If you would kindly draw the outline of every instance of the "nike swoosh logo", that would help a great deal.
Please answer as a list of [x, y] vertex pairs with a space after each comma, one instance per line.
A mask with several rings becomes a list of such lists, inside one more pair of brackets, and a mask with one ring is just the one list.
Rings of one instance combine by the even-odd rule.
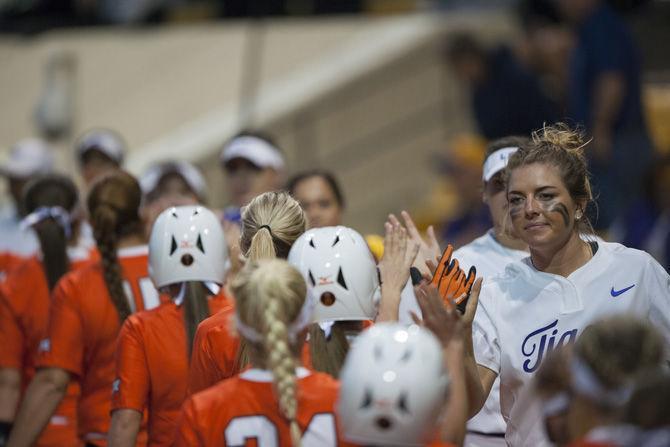
[[612, 297], [616, 297], [622, 294], [631, 289], [636, 285], [634, 283], [633, 285], [617, 291], [612, 286], [611, 291], [611, 295]]

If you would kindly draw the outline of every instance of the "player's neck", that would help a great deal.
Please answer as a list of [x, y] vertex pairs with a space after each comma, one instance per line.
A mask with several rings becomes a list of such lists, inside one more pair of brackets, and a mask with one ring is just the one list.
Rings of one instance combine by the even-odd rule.
[[589, 245], [580, 238], [578, 232], [573, 232], [567, 242], [558, 248], [554, 247], [530, 247], [531, 259], [535, 268], [541, 271], [566, 277], [582, 266], [591, 259], [592, 255]]

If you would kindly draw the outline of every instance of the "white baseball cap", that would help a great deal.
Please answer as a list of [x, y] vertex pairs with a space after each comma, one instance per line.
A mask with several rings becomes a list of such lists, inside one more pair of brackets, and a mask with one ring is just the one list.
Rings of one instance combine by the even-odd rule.
[[506, 167], [510, 157], [520, 148], [517, 147], [505, 147], [495, 151], [487, 157], [483, 165], [482, 178], [484, 182], [488, 182], [494, 175], [502, 170]]
[[285, 162], [282, 154], [279, 149], [267, 141], [258, 137], [250, 135], [244, 135], [235, 138], [225, 145], [221, 153], [220, 160], [224, 165], [236, 158], [244, 158], [260, 168], [272, 168], [281, 172], [285, 167]]
[[29, 138], [21, 140], [13, 145], [10, 150], [9, 158], [0, 168], [0, 174], [8, 177], [19, 178], [26, 178], [38, 174], [44, 174], [53, 170], [55, 162], [54, 154], [50, 146], [43, 140], [36, 138]]
[[75, 150], [80, 161], [84, 155], [91, 150], [96, 150], [104, 154], [119, 165], [122, 164], [126, 150], [126, 145], [121, 136], [116, 132], [108, 129], [96, 128], [88, 131], [81, 136], [77, 141], [75, 145]]
[[143, 173], [139, 180], [142, 191], [145, 196], [153, 192], [158, 185], [161, 179], [167, 174], [174, 173], [182, 177], [191, 190], [196, 194], [201, 202], [205, 200], [207, 192], [207, 188], [205, 180], [201, 173], [195, 166], [187, 161], [171, 161], [163, 162], [153, 165]]

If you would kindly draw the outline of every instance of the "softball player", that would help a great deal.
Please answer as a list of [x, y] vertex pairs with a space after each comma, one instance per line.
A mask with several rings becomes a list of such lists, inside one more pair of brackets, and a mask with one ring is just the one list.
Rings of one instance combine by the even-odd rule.
[[466, 321], [474, 317], [474, 304], [479, 296], [480, 305], [473, 326], [473, 345], [466, 356], [468, 376], [470, 381], [470, 414], [474, 415], [480, 410], [496, 378], [500, 377], [501, 411], [507, 422], [506, 442], [515, 446], [536, 446], [549, 445], [544, 437], [541, 414], [527, 410], [530, 406], [514, 405], [522, 388], [532, 377], [548, 353], [557, 347], [574, 341], [581, 330], [596, 318], [613, 313], [629, 312], [648, 318], [670, 339], [670, 277], [649, 254], [617, 244], [595, 241], [585, 242], [580, 235], [589, 225], [583, 211], [592, 199], [581, 137], [565, 127], [547, 127], [534, 135], [533, 144], [516, 152], [509, 160], [507, 170], [508, 215], [515, 232], [529, 246], [530, 256], [522, 261], [508, 264], [503, 275], [476, 286], [470, 300]]

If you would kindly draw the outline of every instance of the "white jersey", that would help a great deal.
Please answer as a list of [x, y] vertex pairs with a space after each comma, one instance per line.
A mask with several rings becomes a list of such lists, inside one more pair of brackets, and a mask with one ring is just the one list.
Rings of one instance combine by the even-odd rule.
[[[495, 239], [493, 230], [489, 230], [487, 233], [455, 251], [452, 256], [457, 259], [462, 269], [466, 272], [474, 265], [477, 270], [477, 276], [487, 280], [503, 273], [506, 265], [512, 262], [519, 261], [528, 256], [528, 252], [520, 250], [511, 249], [503, 246]], [[506, 424], [502, 416], [500, 408], [500, 396], [499, 379], [495, 380], [487, 400], [479, 413], [468, 421], [467, 427], [469, 432], [465, 439], [464, 446], [469, 447], [498, 446], [506, 446], [503, 436], [485, 436], [481, 434], [492, 435], [504, 435], [506, 428]]]
[[506, 442], [515, 446], [537, 446], [550, 445], [544, 435], [542, 415], [531, 405], [520, 404], [522, 390], [529, 382], [548, 353], [557, 347], [574, 341], [585, 327], [596, 319], [612, 314], [625, 313], [635, 314], [652, 322], [670, 343], [670, 276], [649, 254], [614, 243], [599, 242], [596, 254], [585, 264], [567, 277], [541, 272], [534, 268], [529, 258], [507, 265], [504, 274], [486, 282], [483, 286], [473, 327], [473, 339], [477, 363], [499, 374], [502, 413], [507, 423]]

